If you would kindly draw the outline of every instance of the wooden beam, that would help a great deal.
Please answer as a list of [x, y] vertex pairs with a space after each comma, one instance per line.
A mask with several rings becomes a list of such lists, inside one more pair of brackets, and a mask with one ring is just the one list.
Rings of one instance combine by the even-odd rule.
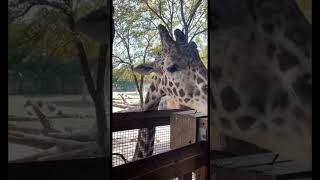
[[295, 180], [312, 180], [312, 171], [307, 171], [305, 172], [293, 173], [281, 175], [277, 176], [277, 180], [286, 180], [290, 179]]
[[273, 176], [264, 175], [252, 172], [240, 171], [236, 169], [220, 168], [214, 168], [212, 170], [210, 178], [213, 180], [276, 180], [276, 178], [277, 177]]
[[230, 168], [241, 170], [244, 171], [255, 171], [271, 175], [279, 175], [295, 173], [303, 172], [307, 171], [311, 171], [310, 167], [302, 164], [300, 164], [297, 162], [293, 161], [283, 158], [280, 156], [276, 159], [274, 163], [272, 163], [276, 155], [272, 153], [263, 153], [259, 154], [243, 156], [240, 156], [211, 160], [210, 164], [212, 168], [213, 167]]
[[305, 172], [313, 170], [302, 164], [292, 161], [283, 161], [281, 162], [277, 162], [274, 164], [273, 165], [269, 164], [257, 166], [253, 167], [255, 166], [245, 168], [241, 168], [241, 170], [248, 171], [257, 171], [265, 173], [263, 174], [278, 175], [292, 174]]
[[163, 110], [159, 111], [155, 111], [135, 112], [115, 113], [112, 114], [112, 132], [127, 130], [135, 129], [148, 128], [159, 126], [169, 125], [170, 123], [170, 115], [174, 112], [183, 111], [181, 110]]
[[206, 142], [200, 142], [194, 144], [177, 149], [164, 153], [152, 156], [151, 157], [128, 163], [123, 165], [117, 166], [112, 169], [113, 173], [113, 178], [121, 180], [134, 179], [154, 179], [152, 180], [161, 179], [167, 179], [177, 177], [179, 177], [203, 166], [203, 165], [207, 165], [208, 160], [207, 149], [208, 151], [208, 146]]

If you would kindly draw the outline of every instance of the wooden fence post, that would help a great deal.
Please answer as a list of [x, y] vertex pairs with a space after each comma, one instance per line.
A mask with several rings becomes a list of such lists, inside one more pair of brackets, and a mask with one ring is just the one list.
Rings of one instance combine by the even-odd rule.
[[[173, 113], [170, 118], [170, 148], [173, 149], [179, 148], [188, 145], [195, 143], [198, 141], [205, 140], [207, 139], [207, 118], [203, 118], [207, 116], [207, 115], [203, 113], [199, 113], [193, 110], [189, 111], [186, 111]], [[207, 179], [207, 168], [205, 166], [196, 171], [196, 176], [199, 180], [203, 180]], [[192, 172], [178, 178], [181, 180], [187, 180], [192, 179]]]

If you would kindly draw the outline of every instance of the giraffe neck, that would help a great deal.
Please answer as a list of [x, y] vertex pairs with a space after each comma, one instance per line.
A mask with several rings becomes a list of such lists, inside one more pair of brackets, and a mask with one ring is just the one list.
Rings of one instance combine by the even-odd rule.
[[33, 103], [32, 102], [32, 107], [34, 111], [39, 119], [44, 128], [44, 132], [47, 133], [51, 130], [53, 130], [52, 126], [46, 116], [42, 112], [40, 108], [37, 104]]
[[212, 52], [210, 67], [211, 78], [210, 101], [214, 106], [210, 106], [211, 126], [216, 128], [223, 133], [229, 136], [252, 143], [275, 152], [286, 158], [303, 162], [310, 163], [312, 155], [311, 150], [311, 129], [312, 125], [311, 112], [312, 107], [311, 56], [311, 33], [310, 26], [306, 25], [298, 15], [291, 1], [243, 1], [225, 0], [215, 4], [213, 11], [211, 33]]

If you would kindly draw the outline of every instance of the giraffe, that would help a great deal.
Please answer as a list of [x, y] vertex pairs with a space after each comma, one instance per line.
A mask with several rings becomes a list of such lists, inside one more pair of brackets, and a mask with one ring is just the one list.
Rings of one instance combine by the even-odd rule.
[[[36, 115], [39, 119], [44, 128], [43, 131], [44, 134], [48, 134], [50, 132], [59, 132], [59, 131], [53, 128], [50, 122], [47, 118], [45, 114], [41, 111], [41, 107], [42, 109], [44, 105], [45, 106], [42, 101], [39, 101], [35, 103], [28, 99], [24, 105], [25, 108], [31, 106]], [[57, 108], [52, 105], [47, 105], [50, 112], [51, 111], [55, 111], [56, 109]]]
[[[311, 26], [303, 17], [294, 1], [290, 0], [246, 0], [242, 1], [234, 0], [214, 0], [209, 16], [210, 25], [210, 89], [209, 93], [210, 111], [210, 130], [216, 129], [225, 135], [248, 142], [269, 150], [285, 158], [303, 163], [312, 169], [312, 59], [311, 55], [312, 47], [312, 33]], [[209, 149], [214, 149], [212, 142]]]
[[[161, 41], [161, 51], [154, 62], [138, 65], [134, 70], [139, 73], [146, 74], [153, 72], [149, 89], [148, 89], [143, 107], [143, 111], [147, 111], [155, 108], [162, 109], [166, 108], [167, 105], [180, 108], [185, 107], [191, 108], [201, 112], [207, 112], [207, 91], [208, 87], [207, 82], [207, 71], [201, 60], [197, 49], [197, 45], [193, 42], [188, 43], [185, 35], [180, 29], [174, 30], [175, 40], [169, 34], [168, 30], [163, 25], [159, 25], [158, 29]], [[155, 128], [150, 128], [148, 129], [143, 129], [139, 130], [136, 148], [133, 159], [135, 160], [151, 156], [153, 152], [153, 148], [155, 132]], [[159, 105], [160, 102], [166, 105], [165, 106]]]

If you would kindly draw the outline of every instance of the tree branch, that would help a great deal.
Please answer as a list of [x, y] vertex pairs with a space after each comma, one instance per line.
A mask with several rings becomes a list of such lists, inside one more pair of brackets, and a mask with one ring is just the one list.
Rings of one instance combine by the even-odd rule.
[[192, 41], [195, 36], [207, 31], [209, 29], [207, 28], [204, 29], [198, 32], [194, 33], [194, 34], [190, 40], [190, 43]]
[[101, 43], [100, 46], [100, 54], [98, 59], [97, 70], [98, 68], [97, 77], [97, 92], [99, 92], [103, 91], [105, 81], [105, 77], [106, 65], [107, 45]]
[[163, 22], [167, 29], [170, 29], [170, 31], [169, 32], [172, 37], [172, 29], [171, 29], [170, 28], [166, 21], [164, 20], [162, 16], [161, 16], [149, 5], [147, 1], [144, 1], [144, 2], [151, 11], [152, 12]]
[[182, 21], [185, 31], [187, 28], [187, 23], [185, 19], [185, 15], [183, 9], [183, 2], [184, 4], [183, 0], [180, 0], [180, 11], [182, 19]]
[[187, 21], [187, 26], [189, 27], [191, 23], [191, 22], [195, 15], [198, 8], [202, 2], [202, 0], [198, 0], [196, 4], [189, 17]]
[[191, 28], [189, 29], [190, 31], [191, 32], [202, 19], [203, 15], [207, 14], [203, 11], [199, 17], [198, 17], [196, 22], [192, 24]]
[[125, 61], [121, 58], [115, 55], [112, 55], [112, 57], [114, 57], [118, 59], [120, 63], [127, 64], [128, 65], [132, 65], [130, 63]]

